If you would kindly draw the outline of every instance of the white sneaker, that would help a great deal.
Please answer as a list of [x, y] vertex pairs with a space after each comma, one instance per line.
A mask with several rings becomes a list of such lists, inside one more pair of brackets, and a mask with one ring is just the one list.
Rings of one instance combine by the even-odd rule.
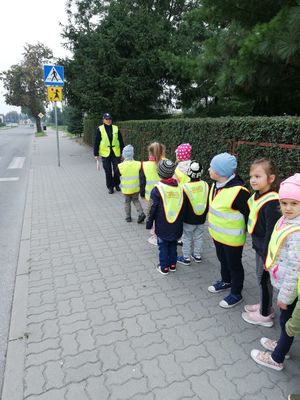
[[272, 327], [274, 323], [270, 315], [268, 316], [264, 316], [260, 314], [259, 310], [251, 312], [243, 312], [242, 315], [243, 320], [248, 323], [255, 325], [258, 325], [266, 327]]
[[251, 356], [254, 361], [258, 364], [262, 365], [275, 370], [277, 371], [281, 371], [283, 369], [283, 365], [282, 363], [278, 363], [273, 360], [270, 353], [267, 352], [263, 352], [256, 349], [253, 349], [251, 352]]
[[[275, 340], [274, 340], [264, 337], [263, 336], [260, 340], [261, 345], [266, 349], [272, 352], [274, 351], [277, 345], [277, 341]], [[290, 359], [290, 354], [286, 354], [285, 357], [285, 359]]]
[[248, 312], [254, 312], [259, 310], [260, 308], [260, 303], [256, 304], [250, 305], [245, 305], [244, 308], [245, 311]]

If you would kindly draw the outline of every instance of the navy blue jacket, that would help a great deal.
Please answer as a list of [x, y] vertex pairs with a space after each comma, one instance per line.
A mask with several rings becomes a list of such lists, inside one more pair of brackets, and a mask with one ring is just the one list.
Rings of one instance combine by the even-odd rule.
[[[169, 223], [166, 218], [162, 199], [159, 191], [157, 187], [154, 187], [151, 192], [150, 196], [152, 203], [150, 213], [148, 219], [146, 223], [146, 229], [151, 229], [155, 220], [155, 232], [158, 237], [164, 240], [169, 241], [176, 241], [182, 236], [183, 230], [183, 224], [184, 204], [178, 216], [177, 220], [173, 223]], [[171, 186], [178, 186], [177, 180], [173, 179], [169, 179], [160, 181]]]
[[[99, 156], [99, 149], [100, 143], [102, 139], [99, 127], [98, 127], [96, 131], [96, 134], [94, 142], [94, 156], [97, 157]], [[113, 136], [112, 129], [112, 125], [109, 125], [103, 124], [109, 140], [111, 145]], [[124, 143], [122, 135], [119, 130], [118, 133], [118, 139], [120, 144], [120, 148], [121, 154], [124, 147]], [[114, 153], [112, 148], [111, 148], [109, 157], [115, 157]]]

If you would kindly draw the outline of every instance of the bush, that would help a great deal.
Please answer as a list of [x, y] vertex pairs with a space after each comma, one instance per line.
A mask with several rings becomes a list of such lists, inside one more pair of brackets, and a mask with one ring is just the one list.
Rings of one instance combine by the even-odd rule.
[[[203, 164], [206, 178], [211, 158], [220, 152], [236, 150], [239, 164], [239, 174], [246, 179], [249, 173], [249, 165], [256, 158], [269, 157], [274, 159], [279, 169], [281, 178], [286, 177], [298, 171], [300, 162], [300, 149], [286, 149], [275, 147], [261, 147], [257, 145], [240, 144], [233, 149], [233, 143], [241, 140], [260, 143], [287, 144], [300, 145], [300, 118], [294, 117], [222, 117], [220, 118], [171, 119], [163, 120], [121, 121], [116, 122], [124, 136], [126, 144], [130, 143], [134, 146], [136, 159], [147, 160], [147, 146], [154, 141], [160, 141], [166, 145], [167, 157], [175, 159], [175, 149], [180, 143], [189, 142], [193, 147], [193, 158], [197, 159]], [[84, 138], [86, 142], [92, 145], [95, 131], [101, 120], [91, 117], [85, 119], [84, 128]]]

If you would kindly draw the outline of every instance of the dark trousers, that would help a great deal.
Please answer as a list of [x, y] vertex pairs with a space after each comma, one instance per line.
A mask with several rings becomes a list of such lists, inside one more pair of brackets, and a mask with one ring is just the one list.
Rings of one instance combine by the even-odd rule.
[[298, 298], [296, 298], [294, 302], [290, 305], [288, 305], [287, 310], [280, 310], [280, 321], [281, 333], [275, 349], [272, 354], [272, 358], [275, 362], [279, 363], [283, 363], [285, 356], [289, 351], [295, 337], [291, 337], [287, 335], [285, 327], [285, 324], [291, 317], [295, 307], [298, 300]]
[[256, 270], [257, 280], [259, 285], [260, 291], [260, 299], [261, 309], [260, 311], [263, 316], [269, 316], [271, 313], [272, 302], [273, 296], [273, 288], [271, 283], [270, 278], [269, 272], [264, 270], [264, 261], [262, 257], [256, 252]]
[[120, 181], [119, 174], [115, 172], [117, 172], [118, 165], [120, 162], [120, 157], [116, 157], [113, 155], [108, 156], [110, 157], [102, 157], [102, 162], [106, 177], [106, 184], [107, 188], [112, 188], [120, 185]]
[[235, 295], [241, 295], [243, 287], [244, 277], [244, 271], [242, 263], [242, 258], [243, 246], [234, 247], [230, 246], [214, 241], [216, 249], [217, 257], [220, 262], [221, 266], [221, 277], [223, 282], [227, 283], [231, 283], [231, 293]]
[[161, 268], [162, 269], [168, 267], [168, 268], [173, 265], [176, 265], [177, 261], [177, 240], [175, 241], [167, 241], [157, 237], [157, 241], [159, 249], [159, 260]]

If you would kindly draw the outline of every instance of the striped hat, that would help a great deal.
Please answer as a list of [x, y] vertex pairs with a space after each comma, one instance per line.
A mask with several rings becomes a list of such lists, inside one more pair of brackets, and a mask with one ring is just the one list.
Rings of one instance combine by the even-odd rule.
[[166, 179], [171, 178], [174, 174], [176, 166], [175, 165], [171, 160], [165, 159], [158, 162], [158, 174], [160, 178]]

